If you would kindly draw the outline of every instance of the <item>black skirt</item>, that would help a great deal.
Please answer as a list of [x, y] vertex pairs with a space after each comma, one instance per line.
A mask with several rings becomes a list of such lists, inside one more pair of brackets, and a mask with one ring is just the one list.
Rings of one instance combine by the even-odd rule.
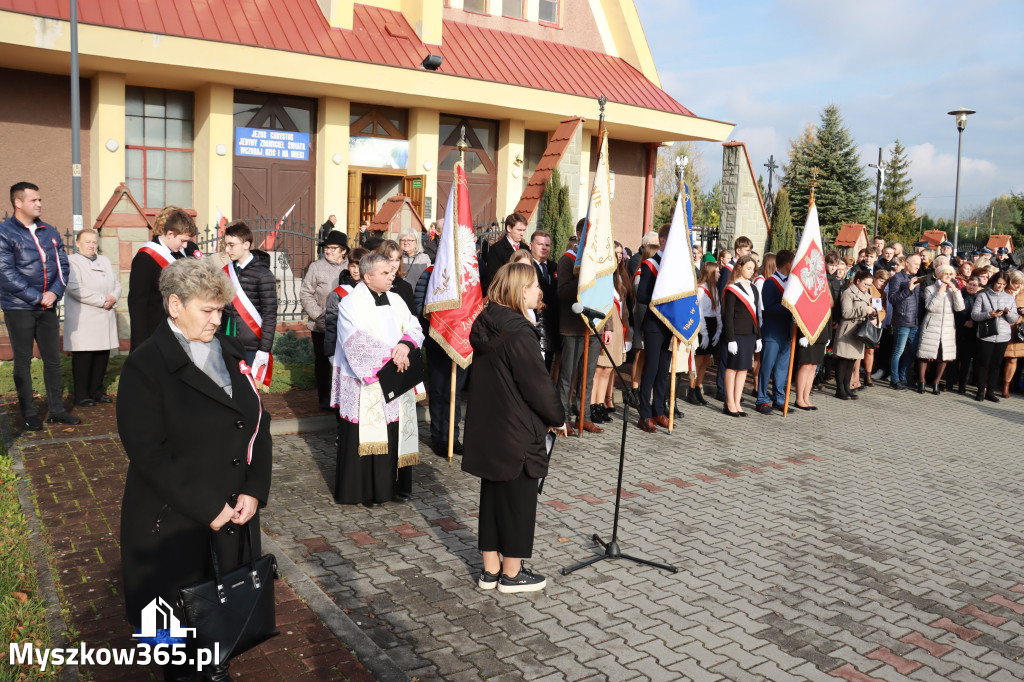
[[341, 419], [338, 424], [338, 441], [334, 498], [338, 504], [383, 503], [393, 500], [397, 493], [411, 493], [412, 483], [412, 467], [398, 468], [398, 421], [387, 425], [389, 450], [387, 454], [359, 456], [358, 452], [359, 440], [359, 425]]
[[705, 333], [709, 335], [709, 343], [707, 348], [697, 348], [695, 355], [717, 355], [719, 348], [717, 344], [711, 344], [710, 339], [713, 339], [718, 330], [718, 320], [714, 317], [704, 317], [705, 327]]
[[799, 345], [799, 336], [795, 354], [794, 367], [798, 368], [802, 365], [807, 364], [820, 365], [824, 360], [827, 348], [828, 330], [823, 330], [819, 336], [818, 342], [806, 348]]
[[738, 352], [734, 354], [728, 352], [727, 345], [723, 345], [722, 352], [723, 364], [726, 370], [748, 370], [752, 368], [754, 355], [756, 344], [756, 338], [754, 334], [735, 335], [735, 340], [738, 346]]
[[503, 557], [527, 559], [531, 557], [534, 540], [539, 480], [528, 477], [525, 467], [519, 476], [511, 481], [495, 482], [481, 479], [478, 547], [481, 552], [498, 551]]

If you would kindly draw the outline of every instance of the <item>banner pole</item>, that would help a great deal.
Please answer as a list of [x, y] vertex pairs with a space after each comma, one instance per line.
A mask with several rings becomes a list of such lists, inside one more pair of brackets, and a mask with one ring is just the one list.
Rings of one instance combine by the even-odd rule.
[[588, 328], [585, 332], [584, 338], [583, 361], [581, 372], [581, 385], [578, 430], [577, 437], [582, 438], [584, 420], [585, 414], [587, 383], [587, 376], [589, 360], [588, 358], [589, 340], [590, 333]]
[[452, 364], [450, 390], [449, 421], [448, 434], [448, 462], [451, 463], [453, 459], [455, 417], [456, 397], [456, 371], [457, 365], [454, 359], [452, 359]]
[[674, 418], [676, 395], [676, 355], [678, 347], [678, 340], [673, 334], [671, 345], [672, 358], [670, 376], [670, 394], [668, 416], [669, 423], [668, 430], [671, 433], [674, 429]]
[[785, 401], [783, 409], [783, 415], [784, 417], [788, 416], [790, 394], [795, 356], [796, 344], [796, 338], [797, 326], [794, 322], [791, 343], [791, 349], [789, 363], [785, 396]]

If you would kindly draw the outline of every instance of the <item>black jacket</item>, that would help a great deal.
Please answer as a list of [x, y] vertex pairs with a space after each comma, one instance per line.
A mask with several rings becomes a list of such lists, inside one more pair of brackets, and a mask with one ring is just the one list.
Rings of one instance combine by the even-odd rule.
[[533, 264], [543, 296], [543, 309], [538, 312], [538, 324], [542, 330], [542, 346], [547, 356], [558, 351], [560, 346], [559, 325], [560, 304], [557, 294], [557, 263], [553, 260], [549, 260], [544, 264], [547, 271], [547, 277], [545, 278], [538, 263], [534, 259]]
[[[653, 269], [641, 263], [640, 268], [640, 277], [636, 292], [636, 301], [648, 308], [653, 297], [653, 292], [657, 279], [657, 275]], [[654, 330], [660, 330], [666, 334], [670, 333], [664, 322], [654, 313], [644, 314], [642, 325], [643, 331]], [[656, 253], [651, 259], [660, 267], [661, 255]]]
[[553, 384], [548, 375], [541, 355], [537, 329], [520, 313], [504, 306], [491, 304], [475, 319], [470, 336], [473, 351], [473, 386], [467, 408], [464, 441], [463, 471], [490, 481], [511, 481], [525, 469], [529, 478], [541, 478], [547, 474], [545, 439], [548, 426], [561, 426], [565, 421], [565, 415]]
[[[163, 268], [148, 254], [139, 250], [132, 260], [130, 273], [127, 300], [130, 325], [130, 350], [134, 351], [155, 332], [159, 325], [165, 321], [167, 316], [159, 289], [159, 279]], [[181, 252], [171, 252], [175, 259], [186, 257]]]
[[238, 280], [243, 290], [262, 318], [261, 332], [258, 337], [249, 329], [232, 304], [228, 304], [225, 308], [220, 332], [227, 333], [230, 325], [231, 333], [239, 339], [248, 352], [257, 351], [271, 352], [273, 344], [277, 321], [277, 289], [276, 280], [269, 267], [269, 255], [262, 251], [254, 251], [252, 260], [238, 272]]
[[557, 298], [559, 306], [559, 333], [563, 336], [584, 336], [587, 332], [587, 327], [581, 315], [572, 312], [571, 307], [577, 301], [578, 291], [578, 276], [575, 272], [575, 257], [565, 254], [559, 260], [557, 266]]
[[[500, 267], [508, 263], [515, 250], [509, 240], [507, 236], [502, 236], [498, 241], [489, 245], [486, 256], [487, 272], [486, 280], [483, 284], [483, 290], [486, 296], [487, 287]], [[528, 249], [527, 245], [522, 240], [519, 244], [520, 249]]]
[[754, 301], [753, 308], [756, 314], [752, 315], [745, 304], [739, 300], [738, 296], [729, 291], [727, 286], [722, 299], [722, 322], [723, 328], [721, 342], [724, 345], [735, 340], [736, 336], [753, 334], [756, 338], [760, 338], [760, 331], [756, 317], [760, 295], [758, 289], [749, 282], [746, 286], [752, 293]]
[[[240, 374], [239, 363], [244, 360], [244, 349], [235, 339], [218, 335], [227, 368], [232, 378], [231, 398], [191, 362], [165, 319], [151, 337], [130, 355], [121, 372], [117, 405], [118, 432], [129, 460], [122, 505], [120, 536], [125, 602], [130, 622], [138, 627], [141, 609], [159, 595], [177, 611], [178, 587], [211, 578], [209, 566], [209, 525], [236, 493], [250, 495], [266, 506], [271, 482], [271, 457], [270, 416], [263, 408], [248, 378]], [[241, 533], [213, 532], [224, 572], [236, 567]], [[255, 554], [259, 555], [258, 514], [252, 519]], [[247, 462], [247, 450], [254, 436], [251, 464]]]

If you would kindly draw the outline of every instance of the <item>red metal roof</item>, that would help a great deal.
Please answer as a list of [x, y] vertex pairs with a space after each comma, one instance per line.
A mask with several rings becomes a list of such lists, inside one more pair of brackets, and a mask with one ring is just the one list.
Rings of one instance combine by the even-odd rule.
[[[447, 20], [443, 22], [444, 44], [440, 47], [423, 45], [401, 12], [355, 4], [353, 30], [331, 29], [316, 0], [110, 0], [78, 4], [80, 23], [198, 39], [240, 44], [406, 68], [419, 68], [425, 55], [439, 50], [444, 59], [440, 73], [595, 98], [602, 94], [614, 102], [689, 116], [693, 114], [622, 59], [597, 52]], [[0, 0], [0, 10], [68, 20], [69, 0]]]
[[842, 224], [834, 243], [836, 247], [850, 248], [855, 247], [862, 237], [866, 244], [867, 239], [866, 229], [864, 225], [855, 223]]

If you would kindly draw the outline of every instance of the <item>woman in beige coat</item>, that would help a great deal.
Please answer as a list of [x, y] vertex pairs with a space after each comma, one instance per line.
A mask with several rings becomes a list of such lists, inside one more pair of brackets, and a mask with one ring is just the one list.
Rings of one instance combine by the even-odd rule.
[[110, 403], [112, 399], [103, 393], [102, 385], [111, 350], [119, 347], [115, 307], [123, 289], [108, 258], [98, 254], [98, 233], [90, 228], [79, 231], [76, 239], [77, 253], [68, 255], [70, 270], [64, 305], [64, 351], [72, 351], [72, 369], [75, 403], [81, 406], [93, 406], [98, 402]]
[[937, 396], [940, 391], [940, 383], [947, 364], [956, 358], [956, 324], [953, 312], [963, 311], [965, 306], [962, 295], [953, 281], [956, 271], [951, 265], [939, 265], [935, 271], [936, 282], [923, 291], [923, 300], [926, 312], [920, 332], [917, 358], [922, 361], [919, 365], [919, 374], [918, 393], [923, 393], [925, 388], [925, 377], [930, 363], [935, 361], [936, 369], [932, 391]]
[[858, 396], [850, 388], [855, 361], [863, 357], [866, 344], [857, 336], [857, 330], [865, 319], [877, 320], [878, 311], [873, 308], [869, 291], [871, 284], [871, 273], [866, 270], [857, 270], [840, 297], [841, 320], [837, 331], [834, 352], [836, 359], [836, 397], [842, 400], [856, 400]]

